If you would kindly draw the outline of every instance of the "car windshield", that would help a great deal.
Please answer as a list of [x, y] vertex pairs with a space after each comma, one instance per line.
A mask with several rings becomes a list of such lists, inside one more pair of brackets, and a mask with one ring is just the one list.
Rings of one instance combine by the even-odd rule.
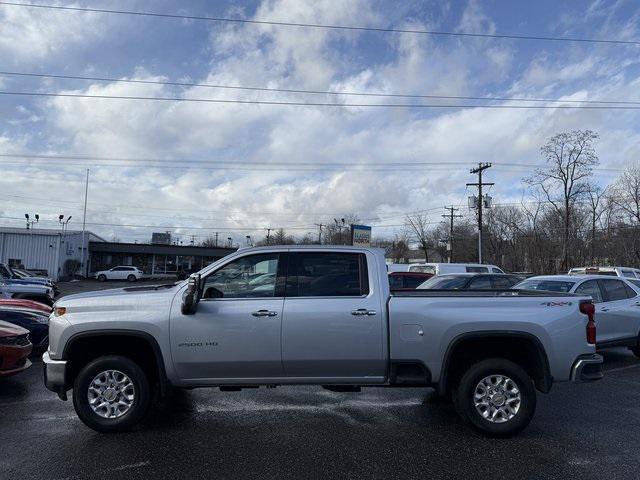
[[538, 290], [556, 292], [562, 292], [566, 293], [569, 292], [576, 282], [574, 282], [563, 280], [535, 279], [529, 279], [514, 285], [513, 289], [530, 290]]
[[439, 289], [443, 290], [448, 289], [460, 289], [464, 287], [470, 278], [466, 276], [443, 275], [434, 277], [424, 282], [416, 288], [421, 289]]

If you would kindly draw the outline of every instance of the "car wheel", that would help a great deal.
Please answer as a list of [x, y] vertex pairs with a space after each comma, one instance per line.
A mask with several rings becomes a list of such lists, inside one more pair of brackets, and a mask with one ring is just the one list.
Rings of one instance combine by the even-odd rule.
[[73, 402], [77, 415], [87, 426], [96, 431], [106, 433], [127, 431], [143, 419], [149, 409], [151, 401], [151, 391], [149, 381], [142, 369], [134, 361], [122, 356], [103, 356], [89, 363], [80, 371], [74, 382], [73, 395]]
[[463, 375], [454, 393], [454, 406], [462, 419], [487, 436], [496, 437], [506, 437], [514, 435], [524, 429], [532, 419], [536, 405], [536, 394], [533, 382], [527, 373], [518, 365], [506, 359], [495, 358], [481, 361], [471, 366]]
[[137, 279], [135, 275], [131, 274], [129, 276], [128, 274], [127, 280], [130, 282], [135, 282]]
[[635, 356], [639, 358], [640, 358], [640, 345], [634, 347], [630, 347], [630, 349]]
[[103, 282], [107, 280], [106, 275], [102, 274], [100, 274], [97, 279], [99, 280], [97, 281]]

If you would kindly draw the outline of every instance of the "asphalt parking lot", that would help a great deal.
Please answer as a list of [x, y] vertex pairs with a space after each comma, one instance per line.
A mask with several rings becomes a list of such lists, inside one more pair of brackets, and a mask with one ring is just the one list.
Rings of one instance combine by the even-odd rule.
[[[152, 412], [144, 423], [128, 434], [103, 435], [86, 428], [75, 415], [71, 401], [63, 402], [43, 387], [40, 362], [20, 375], [0, 381], [0, 478], [30, 479], [149, 478], [288, 478], [483, 478], [563, 478], [598, 479], [637, 478], [640, 467], [640, 362], [624, 349], [605, 351], [606, 379], [592, 384], [555, 384], [550, 395], [540, 395], [536, 415], [530, 426], [516, 438], [503, 440], [486, 439], [464, 427], [449, 405], [435, 401], [430, 389], [398, 389], [368, 388], [359, 393], [336, 393], [313, 387], [284, 387], [223, 393], [211, 388], [176, 392]], [[83, 285], [70, 287], [77, 292]]]

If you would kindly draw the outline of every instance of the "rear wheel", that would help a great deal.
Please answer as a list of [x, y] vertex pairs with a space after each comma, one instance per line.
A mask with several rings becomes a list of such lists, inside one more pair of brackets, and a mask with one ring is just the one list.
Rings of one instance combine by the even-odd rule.
[[454, 393], [454, 403], [456, 410], [462, 419], [486, 435], [494, 437], [506, 437], [514, 435], [524, 429], [529, 423], [535, 411], [536, 403], [536, 392], [531, 378], [520, 366], [506, 359], [495, 358], [481, 361], [471, 366], [463, 375]]
[[137, 279], [135, 275], [131, 274], [129, 276], [128, 274], [127, 280], [130, 282], [135, 282]]
[[103, 282], [107, 280], [106, 275], [102, 274], [100, 274], [97, 279], [99, 280], [97, 281]]
[[127, 431], [143, 419], [149, 409], [151, 401], [151, 391], [148, 378], [139, 366], [130, 359], [120, 356], [103, 356], [89, 363], [80, 371], [74, 383], [73, 394], [73, 401], [76, 412], [80, 419], [89, 427], [96, 431], [106, 433]]
[[630, 348], [630, 349], [635, 356], [639, 358], [640, 358], [640, 345]]

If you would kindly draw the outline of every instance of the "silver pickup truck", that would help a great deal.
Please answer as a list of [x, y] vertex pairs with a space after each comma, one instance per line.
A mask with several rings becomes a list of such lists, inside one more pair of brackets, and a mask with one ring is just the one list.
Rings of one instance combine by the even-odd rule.
[[149, 408], [156, 388], [165, 393], [170, 388], [218, 387], [223, 391], [283, 385], [319, 385], [335, 391], [357, 391], [362, 387], [434, 387], [441, 396], [452, 400], [460, 416], [472, 426], [490, 436], [509, 436], [523, 429], [532, 418], [536, 404], [536, 390], [547, 393], [557, 381], [592, 381], [602, 378], [602, 357], [595, 353], [594, 309], [590, 297], [543, 292], [493, 291], [456, 292], [423, 290], [390, 295], [384, 256], [380, 249], [319, 246], [245, 248], [212, 264], [185, 281], [173, 285], [139, 286], [67, 296], [57, 302], [50, 320], [50, 348], [43, 356], [45, 385], [65, 401], [71, 388], [77, 416], [90, 427], [101, 432], [125, 431], [141, 420]]

